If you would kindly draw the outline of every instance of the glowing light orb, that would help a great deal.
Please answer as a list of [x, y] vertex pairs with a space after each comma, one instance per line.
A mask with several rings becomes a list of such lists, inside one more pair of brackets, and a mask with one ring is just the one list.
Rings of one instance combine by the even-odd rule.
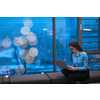
[[21, 46], [23, 42], [23, 39], [20, 37], [16, 37], [13, 42], [14, 42], [14, 45], [17, 46]]
[[28, 53], [28, 51], [24, 49], [22, 50], [21, 50], [19, 54], [20, 58], [24, 59], [25, 57]]
[[22, 48], [26, 48], [28, 45], [28, 43], [21, 45]]
[[38, 49], [34, 47], [33, 46], [30, 50], [29, 48], [29, 55], [32, 57], [36, 57], [38, 54]]
[[27, 35], [27, 39], [32, 42], [36, 40], [36, 35], [35, 34], [31, 32], [32, 33], [30, 33]]
[[33, 24], [32, 20], [28, 19], [23, 22], [24, 26], [26, 26], [30, 28], [34, 25]]
[[21, 44], [23, 45], [27, 43], [27, 39], [26, 36], [22, 36], [24, 35], [20, 36], [21, 39], [22, 37], [22, 43]]
[[33, 26], [33, 22], [32, 22], [31, 18], [24, 18], [23, 21], [24, 26], [26, 26], [30, 28]]
[[15, 70], [17, 74], [23, 74], [25, 71], [25, 67], [23, 65], [20, 65], [16, 66]]
[[37, 44], [38, 40], [37, 39], [34, 41], [33, 42], [29, 41], [28, 42], [31, 46], [35, 46]]
[[29, 55], [28, 53], [25, 57], [25, 62], [29, 64], [33, 63], [34, 59], [34, 58]]
[[30, 31], [29, 27], [23, 26], [25, 27], [20, 28], [22, 29], [20, 30], [23, 35], [27, 35]]
[[9, 38], [5, 38], [2, 42], [2, 46], [6, 48], [10, 47], [11, 43], [11, 40]]

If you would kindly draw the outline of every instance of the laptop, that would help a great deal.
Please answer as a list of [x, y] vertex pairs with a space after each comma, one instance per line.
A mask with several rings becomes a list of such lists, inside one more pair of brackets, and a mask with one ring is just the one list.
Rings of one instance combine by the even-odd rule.
[[71, 68], [68, 68], [66, 62], [63, 60], [56, 60], [56, 62], [59, 68], [69, 69]]

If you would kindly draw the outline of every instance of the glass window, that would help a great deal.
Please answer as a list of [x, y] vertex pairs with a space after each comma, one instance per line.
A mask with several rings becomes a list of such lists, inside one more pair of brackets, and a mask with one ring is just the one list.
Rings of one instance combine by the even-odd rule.
[[25, 17], [0, 17], [0, 75], [5, 75], [7, 74], [12, 75], [27, 74], [31, 74], [45, 72], [52, 72], [53, 70], [53, 50], [52, 46], [53, 42], [52, 17], [29, 17], [31, 18]]
[[91, 31], [94, 30], [99, 30], [99, 26], [82, 26], [82, 30], [87, 30], [87, 29]]
[[[65, 60], [67, 64], [68, 65], [72, 65], [71, 58], [71, 52], [69, 47], [69, 43], [72, 41], [77, 41], [77, 37], [78, 39], [77, 34], [77, 17], [56, 17], [56, 53], [57, 51], [56, 55], [56, 59], [63, 60]], [[57, 71], [61, 71], [63, 69], [58, 68], [58, 65], [57, 67]]]
[[99, 17], [82, 17], [82, 47], [84, 51], [95, 51], [93, 50], [98, 51], [99, 49]]
[[[52, 17], [29, 17], [31, 18], [25, 17], [0, 17], [0, 75], [12, 75], [31, 74], [36, 74], [44, 72], [44, 73], [49, 72], [53, 72], [53, 28]], [[62, 60], [66, 60], [67, 65], [72, 65], [71, 58], [71, 52], [69, 47], [69, 43], [72, 41], [76, 41], [78, 40], [77, 31], [77, 17], [56, 17], [56, 59]], [[82, 17], [82, 47], [84, 51], [90, 51], [99, 50], [99, 40], [98, 17]], [[89, 66], [90, 70], [100, 69], [99, 58], [96, 57], [100, 56], [100, 55], [89, 55]], [[58, 68], [58, 66], [55, 67], [57, 67], [57, 71], [61, 71], [63, 69]]]
[[88, 55], [88, 60], [89, 62], [88, 61], [89, 67], [89, 69], [92, 70], [100, 70], [100, 54], [95, 54], [97, 55]]
[[[91, 70], [100, 70], [100, 65], [99, 60], [100, 56], [99, 52], [100, 54], [100, 46], [99, 48], [100, 44], [99, 45], [100, 41], [100, 38], [99, 40], [100, 35], [99, 28], [99, 17], [82, 17], [78, 18], [78, 27], [79, 25], [78, 29], [79, 28], [78, 32], [79, 36], [79, 40], [81, 44], [82, 48], [86, 53], [87, 51], [88, 56], [89, 68]], [[82, 25], [82, 29], [81, 27]]]
[[82, 19], [98, 19], [98, 17], [82, 17]]
[[82, 25], [98, 25], [99, 23], [99, 21], [97, 20], [82, 20]]

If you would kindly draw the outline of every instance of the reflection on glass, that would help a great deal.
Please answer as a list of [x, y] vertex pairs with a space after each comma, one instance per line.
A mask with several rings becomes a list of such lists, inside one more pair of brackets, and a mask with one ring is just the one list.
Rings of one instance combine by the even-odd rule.
[[25, 71], [25, 67], [23, 65], [20, 65], [16, 66], [15, 70], [17, 74], [23, 74]]
[[26, 48], [28, 45], [28, 43], [21, 45], [22, 48]]
[[82, 29], [85, 31], [92, 31], [92, 29]]
[[13, 42], [14, 42], [14, 45], [17, 46], [21, 46], [23, 43], [23, 39], [20, 37], [16, 37]]
[[25, 26], [20, 29], [22, 30], [20, 30], [23, 35], [28, 35], [28, 34], [30, 31], [31, 30], [27, 27]]
[[30, 64], [34, 61], [34, 57], [32, 57], [28, 54], [27, 54], [24, 59], [25, 59], [25, 62], [29, 64]]
[[11, 43], [11, 40], [9, 38], [5, 38], [2, 42], [3, 47], [7, 48], [10, 47]]
[[30, 18], [24, 18], [23, 21], [24, 26], [31, 28], [33, 25], [32, 19]]
[[29, 49], [29, 55], [32, 57], [36, 57], [38, 54], [38, 49], [34, 47], [33, 47]]
[[28, 34], [27, 37], [28, 41], [32, 42], [36, 40], [36, 35], [32, 32]]
[[28, 53], [28, 51], [24, 49], [20, 51], [19, 55], [21, 59], [25, 59], [25, 57]]
[[32, 41], [28, 41], [28, 42], [31, 46], [35, 46], [37, 44], [38, 40], [36, 39], [37, 40], [30, 42]]
[[21, 40], [22, 43], [21, 44], [23, 45], [27, 43], [27, 39], [26, 36], [22, 35], [19, 37], [22, 38], [22, 42]]

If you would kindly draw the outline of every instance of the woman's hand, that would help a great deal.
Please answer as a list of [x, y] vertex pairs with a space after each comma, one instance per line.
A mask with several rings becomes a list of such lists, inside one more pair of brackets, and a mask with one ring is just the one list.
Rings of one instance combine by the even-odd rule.
[[77, 70], [77, 67], [68, 66], [66, 67], [71, 68], [69, 70], [73, 71]]

